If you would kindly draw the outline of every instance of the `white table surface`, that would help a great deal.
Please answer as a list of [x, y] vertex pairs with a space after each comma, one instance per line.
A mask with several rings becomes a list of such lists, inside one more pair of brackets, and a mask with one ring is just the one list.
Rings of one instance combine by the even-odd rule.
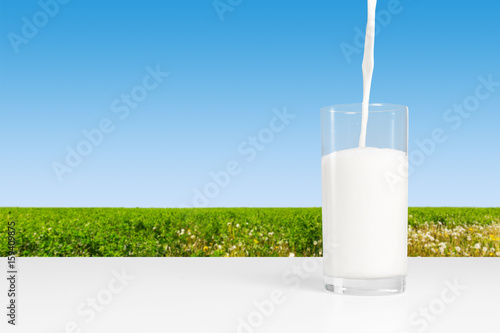
[[[336, 295], [323, 290], [321, 259], [295, 258], [18, 258], [19, 278], [18, 325], [14, 328], [6, 324], [6, 310], [3, 305], [1, 332], [39, 332], [43, 333], [82, 332], [246, 332], [396, 332], [500, 332], [500, 258], [409, 258], [408, 288], [404, 294], [395, 296], [363, 297]], [[1, 285], [2, 305], [7, 304], [7, 284], [5, 278]], [[124, 272], [133, 278], [122, 283], [114, 277], [115, 272]], [[463, 290], [450, 290], [449, 283], [464, 286]], [[268, 306], [258, 311], [255, 301]], [[430, 308], [428, 318], [418, 311]], [[89, 299], [96, 299], [95, 308], [89, 303]], [[239, 317], [249, 325], [240, 324]]]

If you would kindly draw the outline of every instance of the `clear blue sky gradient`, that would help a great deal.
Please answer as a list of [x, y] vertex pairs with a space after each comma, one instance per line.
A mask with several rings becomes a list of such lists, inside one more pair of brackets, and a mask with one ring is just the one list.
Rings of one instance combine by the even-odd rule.
[[[218, 13], [211, 0], [181, 1], [68, 1], [55, 7], [53, 1], [42, 0], [52, 15], [38, 13], [43, 9], [36, 0], [16, 1], [0, 0], [0, 146], [2, 158], [0, 165], [0, 206], [43, 206], [178, 207], [204, 205], [212, 207], [321, 206], [320, 154], [320, 107], [362, 101], [361, 50], [357, 45], [355, 28], [366, 29], [366, 0], [341, 0], [282, 1], [246, 0], [234, 7], [221, 0]], [[459, 1], [401, 0], [399, 5], [378, 0], [379, 18], [371, 101], [409, 105], [410, 111], [410, 156], [421, 149], [415, 142], [431, 138], [433, 129], [441, 128], [447, 137], [419, 162], [410, 176], [409, 206], [500, 206], [500, 87], [479, 88], [484, 97], [474, 106], [474, 96], [480, 76], [500, 82], [500, 1]], [[103, 119], [109, 119], [114, 130], [102, 136], [89, 154], [59, 180], [53, 168], [53, 162], [65, 163], [67, 148], [76, 149], [85, 138], [81, 131], [97, 128]], [[157, 68], [170, 74], [150, 92], [141, 88], [144, 77]], [[120, 99], [135, 89], [136, 97], [146, 91], [147, 96], [132, 109]], [[476, 110], [464, 116], [446, 111], [467, 100]], [[229, 162], [232, 175], [213, 183], [210, 173], [226, 169]], [[266, 143], [252, 149], [248, 137], [260, 134]], [[348, 45], [355, 50], [348, 62], [339, 45]], [[272, 112], [285, 110], [296, 118], [281, 120]], [[30, 27], [34, 20], [39, 26], [36, 35]], [[146, 78], [149, 87], [157, 84], [152, 77]], [[120, 119], [128, 107], [128, 117]]]

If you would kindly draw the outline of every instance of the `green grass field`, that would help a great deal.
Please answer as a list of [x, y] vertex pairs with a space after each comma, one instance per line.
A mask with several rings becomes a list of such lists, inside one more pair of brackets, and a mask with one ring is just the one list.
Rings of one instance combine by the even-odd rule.
[[[100, 256], [104, 257], [123, 256], [315, 256], [322, 256], [321, 208], [222, 208], [200, 209], [152, 209], [94, 208], [0, 208], [1, 236], [0, 254], [6, 257], [8, 252], [7, 239], [9, 223], [15, 222], [16, 236], [16, 251], [18, 256]], [[500, 208], [409, 208], [408, 251], [409, 256], [500, 256]]]

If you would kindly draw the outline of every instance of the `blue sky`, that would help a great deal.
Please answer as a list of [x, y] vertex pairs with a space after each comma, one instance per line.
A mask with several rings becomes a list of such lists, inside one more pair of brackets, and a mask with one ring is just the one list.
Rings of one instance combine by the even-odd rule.
[[[366, 20], [366, 1], [263, 1], [218, 1], [216, 10], [212, 0], [180, 1], [61, 1], [0, 1], [0, 147], [2, 155], [0, 166], [1, 206], [102, 206], [127, 207], [244, 206], [321, 206], [319, 108], [333, 104], [360, 102], [362, 97], [361, 49], [356, 46], [356, 27], [364, 31]], [[473, 2], [411, 0], [377, 1], [379, 14], [371, 101], [409, 105], [410, 111], [410, 157], [418, 161], [410, 177], [409, 206], [500, 206], [500, 147], [500, 85], [500, 43], [499, 2], [482, 0]], [[443, 130], [447, 138], [420, 161], [417, 142], [430, 139], [435, 128]], [[67, 163], [68, 149], [87, 155]], [[471, 111], [454, 112], [452, 107], [466, 103]], [[340, 47], [348, 45], [353, 53], [347, 58]], [[82, 132], [94, 133], [92, 145]], [[95, 134], [101, 124], [109, 133]], [[474, 97], [478, 88], [482, 98]], [[494, 81], [486, 87], [482, 81]]]

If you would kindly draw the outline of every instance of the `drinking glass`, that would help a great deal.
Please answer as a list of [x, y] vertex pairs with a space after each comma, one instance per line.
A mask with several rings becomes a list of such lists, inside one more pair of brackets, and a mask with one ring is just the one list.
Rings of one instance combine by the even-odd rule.
[[394, 104], [369, 104], [366, 143], [364, 147], [359, 147], [362, 113], [362, 103], [329, 106], [321, 109], [322, 167], [322, 209], [324, 284], [327, 290], [340, 294], [365, 295], [379, 295], [400, 293], [404, 291], [407, 266], [408, 167], [408, 107]]

